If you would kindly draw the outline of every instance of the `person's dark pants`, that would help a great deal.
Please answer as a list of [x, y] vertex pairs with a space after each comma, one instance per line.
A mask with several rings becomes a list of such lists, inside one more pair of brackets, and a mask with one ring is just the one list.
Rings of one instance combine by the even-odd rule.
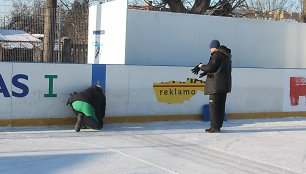
[[83, 114], [83, 118], [82, 122], [83, 126], [87, 127], [87, 128], [99, 130], [101, 129], [101, 125], [95, 120], [90, 117], [86, 116], [82, 113], [77, 111], [72, 107], [71, 107], [76, 117], [80, 114]]
[[211, 120], [210, 124], [210, 128], [215, 129], [219, 129], [222, 127], [225, 113], [225, 106], [227, 93], [215, 93], [217, 94], [213, 94], [209, 95], [209, 106], [210, 120]]

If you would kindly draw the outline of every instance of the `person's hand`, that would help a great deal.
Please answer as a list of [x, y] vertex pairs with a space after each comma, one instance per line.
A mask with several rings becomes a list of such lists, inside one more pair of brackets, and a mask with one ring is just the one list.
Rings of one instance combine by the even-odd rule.
[[193, 74], [198, 75], [198, 74], [200, 70], [200, 66], [198, 65], [203, 65], [201, 63], [196, 66], [191, 70]]
[[66, 104], [67, 106], [71, 104], [72, 102], [71, 103], [71, 98], [73, 95], [77, 95], [79, 93], [77, 92], [72, 92], [74, 93], [70, 93], [70, 96]]
[[199, 78], [201, 78], [205, 76], [206, 74], [207, 76], [207, 72], [204, 71], [204, 72], [200, 74]]
[[193, 74], [197, 75], [199, 73], [200, 69], [197, 65], [196, 67], [195, 67], [191, 70]]

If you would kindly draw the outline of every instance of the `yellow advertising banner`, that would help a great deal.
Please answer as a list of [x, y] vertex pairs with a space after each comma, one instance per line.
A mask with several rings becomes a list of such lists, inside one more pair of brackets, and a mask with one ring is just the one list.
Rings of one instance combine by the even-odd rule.
[[153, 83], [153, 88], [158, 102], [172, 104], [181, 104], [185, 101], [190, 99], [193, 96], [199, 91], [203, 92], [204, 90], [205, 83], [204, 81], [192, 78], [187, 78], [186, 82], [176, 81], [172, 81], [156, 83]]

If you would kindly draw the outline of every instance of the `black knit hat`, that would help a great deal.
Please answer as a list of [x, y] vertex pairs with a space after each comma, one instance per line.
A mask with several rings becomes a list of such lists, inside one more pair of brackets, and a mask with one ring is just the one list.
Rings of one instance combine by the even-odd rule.
[[212, 40], [210, 44], [210, 48], [216, 48], [220, 47], [220, 42], [217, 40]]

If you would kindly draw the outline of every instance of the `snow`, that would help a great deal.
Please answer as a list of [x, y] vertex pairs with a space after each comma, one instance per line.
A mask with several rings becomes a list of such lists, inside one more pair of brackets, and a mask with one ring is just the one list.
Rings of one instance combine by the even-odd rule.
[[29, 34], [22, 30], [3, 29], [0, 29], [0, 44], [6, 49], [20, 48], [29, 49], [33, 49], [33, 45], [35, 45], [37, 47], [41, 47], [42, 45], [42, 41], [33, 36], [34, 35]]
[[93, 173], [120, 174], [163, 174], [168, 173], [193, 174], [202, 173], [217, 174], [243, 174], [250, 173], [261, 174], [265, 173], [288, 174], [295, 173], [306, 174], [306, 118], [292, 117], [293, 118], [271, 119], [233, 120], [226, 121], [221, 133], [205, 133], [204, 129], [209, 126], [209, 122], [194, 121], [176, 122], [162, 122], [138, 124], [106, 124], [102, 131], [86, 130], [82, 129], [79, 133], [74, 132], [73, 126], [57, 127], [21, 127], [17, 128], [5, 127], [0, 127], [0, 174], [31, 173], [45, 173], [49, 174], [60, 173], [74, 174]]

